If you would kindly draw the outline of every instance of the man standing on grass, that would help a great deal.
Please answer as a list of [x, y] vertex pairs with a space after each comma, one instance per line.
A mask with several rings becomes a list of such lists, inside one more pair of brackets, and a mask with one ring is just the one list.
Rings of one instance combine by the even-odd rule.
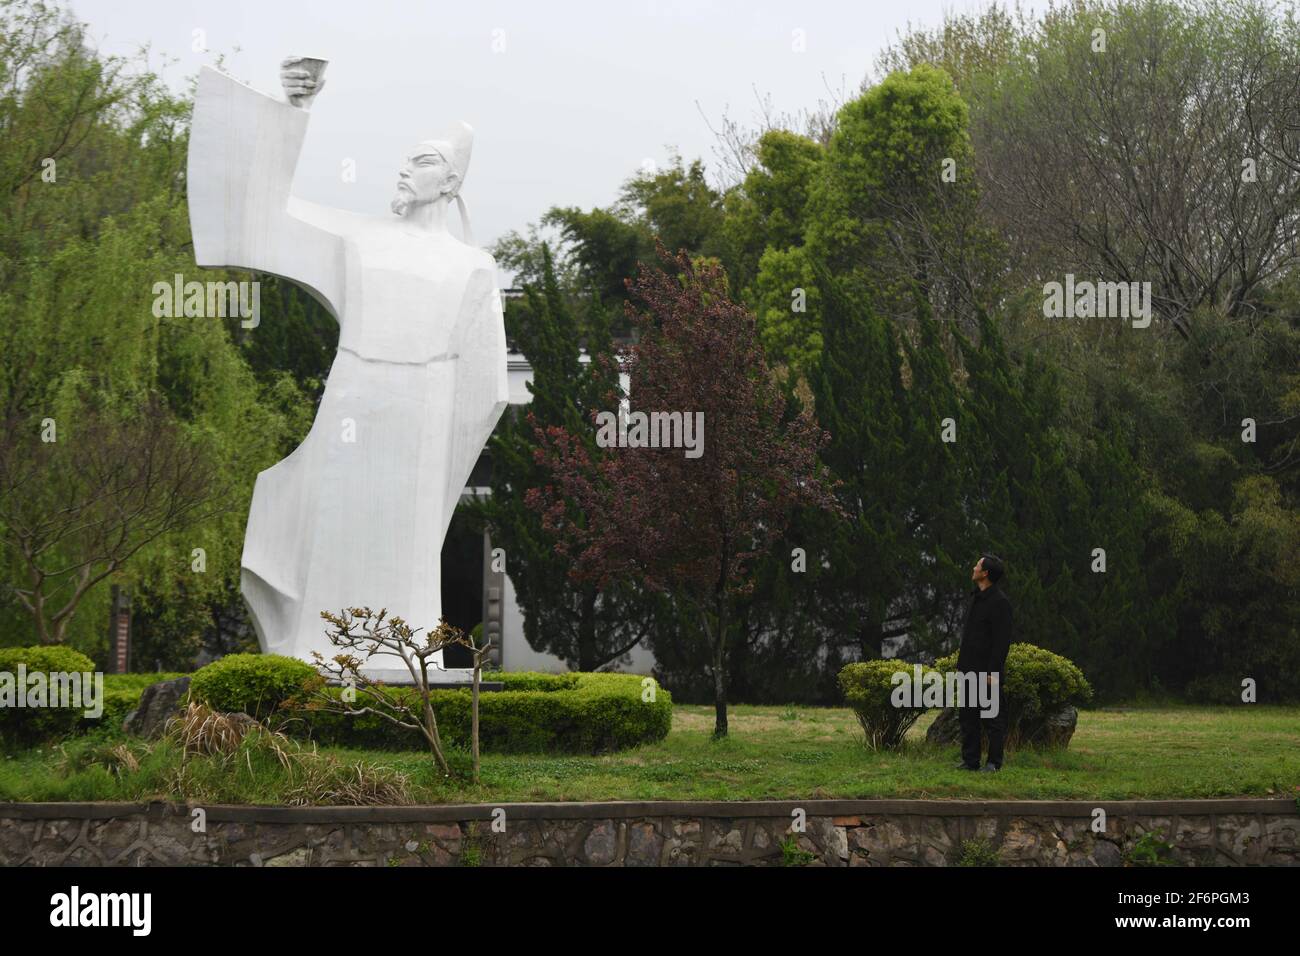
[[1003, 562], [994, 555], [984, 553], [972, 568], [972, 580], [977, 586], [965, 621], [956, 669], [962, 673], [975, 672], [978, 680], [989, 686], [992, 696], [989, 716], [982, 715], [978, 699], [964, 701], [958, 709], [962, 743], [960, 769], [980, 771], [982, 729], [988, 736], [988, 761], [981, 769], [985, 772], [995, 772], [1001, 769], [1007, 721], [1002, 677], [1011, 641], [1012, 611], [1009, 600], [997, 585], [1004, 575]]

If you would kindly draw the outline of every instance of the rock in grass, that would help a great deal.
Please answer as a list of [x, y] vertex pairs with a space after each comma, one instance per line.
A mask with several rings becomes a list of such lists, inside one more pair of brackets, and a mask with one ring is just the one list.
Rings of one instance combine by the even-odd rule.
[[191, 679], [187, 676], [149, 685], [143, 691], [137, 708], [128, 714], [123, 723], [123, 731], [134, 735], [152, 739], [161, 736], [167, 720], [178, 713], [188, 693]]
[[1048, 714], [1028, 727], [1022, 728], [1020, 737], [1022, 745], [1050, 748], [1066, 748], [1077, 727], [1078, 711], [1072, 705], [1066, 705]]
[[[1011, 747], [1028, 746], [1048, 748], [1067, 748], [1077, 726], [1078, 712], [1074, 706], [1067, 704], [1035, 720], [1021, 720], [1016, 727], [1008, 729], [1007, 745]], [[929, 742], [944, 745], [960, 743], [961, 734], [958, 716], [955, 709], [947, 708], [940, 712], [927, 731], [926, 737]]]
[[929, 742], [944, 745], [960, 742], [960, 728], [956, 710], [952, 708], [945, 708], [936, 717], [926, 732], [926, 737]]

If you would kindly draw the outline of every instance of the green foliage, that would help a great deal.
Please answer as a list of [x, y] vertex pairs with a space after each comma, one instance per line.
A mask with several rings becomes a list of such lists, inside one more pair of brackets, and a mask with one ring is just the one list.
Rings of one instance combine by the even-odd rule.
[[956, 865], [962, 867], [995, 867], [999, 865], [999, 858], [997, 850], [993, 847], [989, 841], [982, 839], [963, 840], [960, 847], [960, 855]]
[[[1060, 380], [1060, 414], [1035, 421], [1001, 397], [983, 406], [1009, 426], [996, 447], [1032, 442], [1020, 463], [1037, 463], [1043, 474], [1009, 471], [1009, 508], [1024, 515], [1010, 526], [1010, 564], [1017, 621], [1033, 622], [1032, 639], [1079, 662], [1105, 698], [1124, 698], [1161, 686], [1203, 696], [1218, 674], [1256, 679], [1262, 701], [1296, 699], [1300, 666], [1300, 620], [1295, 557], [1300, 540], [1300, 327], [1296, 320], [1300, 286], [1294, 224], [1300, 174], [1290, 124], [1300, 22], [1252, 0], [1089, 0], [1035, 16], [999, 8], [948, 16], [936, 29], [908, 31], [882, 60], [882, 71], [932, 64], [951, 75], [967, 104], [983, 212], [1006, 248], [1004, 283], [1027, 303], [998, 317], [1010, 360], [1035, 354]], [[1113, 318], [1044, 323], [1039, 313], [1044, 277], [1060, 281], [1067, 272], [1084, 279], [1150, 281], [1154, 323], [1141, 334]], [[1225, 176], [1218, 156], [1263, 157], [1244, 193], [1242, 170]], [[1007, 364], [998, 358], [978, 371], [990, 396]], [[1106, 549], [1107, 570], [1095, 572], [1082, 558], [1098, 546]], [[1220, 271], [1215, 262], [1268, 262], [1267, 267]], [[984, 471], [984, 483], [1000, 481], [1000, 463]], [[1192, 89], [1215, 89], [1216, 95], [1186, 98]], [[1096, 50], [1099, 29], [1105, 32], [1106, 51]], [[1016, 573], [1030, 561], [1032, 581]], [[1079, 137], [1080, 122], [1096, 134]]]
[[634, 275], [639, 261], [650, 254], [652, 248], [648, 230], [642, 222], [629, 222], [619, 210], [594, 209], [585, 212], [576, 207], [554, 207], [543, 217], [542, 225], [559, 229], [566, 249], [566, 266], [572, 270], [575, 285], [593, 296], [600, 309], [615, 329], [619, 327], [623, 304], [626, 300], [626, 280]]
[[483, 682], [503, 683], [503, 691], [536, 691], [547, 692], [576, 689], [582, 675], [577, 672], [548, 673], [544, 672], [515, 672], [485, 671], [482, 676]]
[[144, 690], [153, 684], [188, 676], [182, 673], [152, 672], [150, 673], [112, 674], [105, 675], [105, 685], [102, 716], [98, 719], [84, 718], [78, 730], [85, 732], [100, 730], [112, 737], [120, 734], [123, 721], [134, 710], [138, 708]]
[[822, 316], [821, 295], [812, 263], [803, 247], [781, 250], [769, 247], [762, 255], [751, 296], [754, 303], [760, 341], [770, 362], [786, 366], [794, 376], [804, 375], [815, 363], [822, 351], [823, 333], [809, 321], [809, 316]]
[[[914, 674], [913, 668], [901, 660], [874, 660], [846, 665], [840, 672], [839, 681], [846, 702], [853, 711], [864, 733], [867, 746], [874, 750], [896, 750], [901, 744], [907, 731], [925, 711], [921, 706], [898, 706], [895, 702], [895, 691], [899, 686], [894, 676], [900, 673], [906, 674], [910, 682]], [[935, 669], [922, 666], [922, 677]], [[913, 693], [919, 695], [920, 688], [913, 688]]]
[[467, 826], [467, 831], [464, 838], [458, 860], [458, 865], [468, 867], [479, 867], [482, 863], [482, 855], [481, 838], [477, 821], [470, 821]]
[[103, 702], [103, 712], [98, 719], [83, 717], [78, 728], [79, 731], [86, 732], [102, 728], [113, 734], [119, 731], [125, 718], [138, 707], [144, 689], [118, 689], [106, 683]]
[[[999, 323], [981, 312], [978, 345], [956, 335], [967, 379], [959, 442], [967, 467], [966, 485], [979, 491], [967, 506], [986, 535], [980, 550], [994, 550], [1008, 565], [1006, 588], [1014, 610], [1014, 634], [1073, 659], [1112, 693], [1136, 693], [1142, 676], [1151, 672], [1171, 614], [1166, 602], [1150, 595], [1143, 561], [1145, 544], [1156, 523], [1132, 449], [1132, 433], [1127, 424], [1108, 415], [1097, 415], [1080, 435], [1064, 432], [1063, 391], [1059, 371], [1028, 350], [1015, 354], [1006, 346]], [[1105, 570], [1094, 568], [1094, 548], [1105, 548]]]
[[[531, 673], [486, 674], [484, 679], [504, 682], [505, 690], [484, 692], [480, 698], [480, 739], [483, 753], [600, 753], [620, 750], [664, 739], [672, 725], [672, 697], [663, 687], [656, 687], [654, 702], [642, 701], [642, 678], [636, 675], [600, 673], [539, 674]], [[426, 746], [417, 732], [400, 729], [374, 714], [349, 715], [310, 707], [287, 711], [286, 732], [309, 735], [320, 744], [390, 750], [420, 749]], [[470, 735], [470, 690], [434, 690], [431, 697], [441, 736], [452, 746], [467, 746]], [[389, 687], [384, 693], [413, 699], [419, 695], [414, 687]], [[342, 693], [337, 689], [330, 689], [332, 697]]]
[[[0, 72], [7, 84], [0, 105], [0, 362], [0, 460], [8, 448], [22, 462], [21, 441], [38, 434], [44, 418], [57, 422], [58, 444], [75, 453], [78, 434], [88, 435], [91, 420], [122, 432], [143, 401], [159, 400], [187, 446], [202, 448], [217, 467], [222, 511], [194, 528], [156, 538], [83, 596], [72, 611], [64, 642], [101, 659], [107, 656], [104, 623], [111, 582], [148, 596], [136, 609], [144, 615], [168, 607], [187, 622], [238, 579], [239, 551], [253, 480], [304, 434], [312, 408], [290, 375], [268, 369], [260, 381], [220, 319], [156, 316], [154, 284], [196, 278], [184, 187], [189, 100], [172, 92], [142, 56], [126, 59], [98, 54], [78, 21], [56, 4], [20, 2], [0, 5]], [[8, 589], [0, 589], [0, 625], [23, 641], [36, 631], [32, 616]], [[48, 567], [78, 569], [94, 555], [80, 538], [71, 534], [41, 554]], [[15, 583], [32, 579], [19, 550], [0, 521], [0, 578]], [[259, 340], [280, 321], [278, 302], [262, 309]], [[29, 496], [57, 485], [58, 467], [26, 486]], [[194, 548], [205, 549], [209, 571], [200, 575], [189, 570]], [[249, 276], [212, 271], [202, 278], [221, 280]], [[188, 626], [176, 643], [192, 648]], [[31, 508], [45, 511], [46, 504], [34, 496]], [[312, 363], [285, 360], [295, 371]], [[96, 576], [105, 563], [90, 562]]]
[[1147, 831], [1142, 834], [1134, 844], [1124, 854], [1125, 866], [1142, 867], [1167, 866], [1176, 864], [1171, 858], [1173, 846], [1164, 839], [1162, 831]]
[[723, 215], [720, 195], [707, 183], [703, 162], [696, 160], [686, 167], [680, 156], [674, 156], [668, 167], [662, 171], [644, 172], [630, 179], [622, 188], [621, 205], [627, 219], [634, 220], [642, 215], [651, 232], [672, 252], [683, 250], [706, 256], [718, 254], [717, 238], [721, 230]]
[[1195, 678], [1188, 682], [1184, 690], [1184, 696], [1189, 703], [1204, 705], [1233, 706], [1242, 704], [1243, 687], [1241, 678], [1228, 674], [1217, 674]]
[[1169, 682], [1176, 687], [1184, 677], [1184, 693], [1192, 700], [1220, 703], [1239, 703], [1243, 678], [1254, 678], [1260, 701], [1276, 702], [1300, 700], [1300, 566], [1294, 556], [1300, 552], [1300, 511], [1288, 500], [1276, 477], [1259, 474], [1235, 479], [1219, 506], [1196, 512], [1169, 495], [1152, 495], [1155, 507], [1164, 520], [1154, 536], [1152, 564], [1163, 581], [1173, 577], [1179, 628], [1184, 640], [1166, 667], [1173, 673]]
[[285, 702], [303, 692], [306, 686], [318, 674], [312, 666], [295, 658], [266, 654], [232, 654], [211, 663], [194, 673], [190, 688], [192, 698], [220, 712], [242, 712], [259, 720], [267, 719]]
[[813, 862], [816, 858], [815, 854], [799, 847], [795, 836], [791, 834], [780, 844], [782, 852], [782, 866], [791, 867], [801, 867], [806, 866]]
[[748, 173], [741, 188], [729, 194], [725, 200], [727, 215], [722, 228], [732, 249], [731, 258], [735, 266], [728, 266], [735, 280], [745, 286], [752, 281], [764, 249], [787, 249], [803, 244], [804, 214], [810, 188], [824, 154], [822, 146], [811, 139], [783, 129], [769, 129], [760, 136], [756, 145], [755, 165]]
[[85, 675], [95, 672], [94, 663], [88, 657], [69, 648], [56, 645], [0, 649], [0, 675], [13, 675], [0, 678], [12, 683], [13, 693], [23, 693], [25, 688], [18, 685], [18, 667], [23, 664], [27, 675], [42, 674], [45, 682], [46, 706], [28, 707], [0, 706], [0, 739], [7, 745], [27, 745], [70, 734], [83, 719], [86, 704], [63, 708], [51, 705], [56, 702], [50, 695], [52, 690], [49, 677], [53, 674], [78, 674]]
[[941, 441], [940, 423], [961, 407], [951, 368], [933, 324], [923, 317], [921, 340], [904, 348], [898, 327], [873, 308], [861, 284], [826, 276], [823, 281], [827, 346], [812, 382], [818, 421], [832, 436], [821, 457], [841, 483], [836, 493], [850, 520], [827, 527], [819, 520], [804, 532], [804, 539], [823, 542], [826, 561], [810, 560], [811, 583], [817, 588], [827, 626], [866, 660], [883, 654], [885, 638], [912, 630], [912, 622], [935, 614], [936, 595], [947, 595], [961, 578], [952, 549], [973, 550], [961, 495], [961, 464], [951, 443]]
[[997, 242], [977, 221], [973, 157], [967, 128], [968, 110], [946, 73], [923, 63], [905, 72], [894, 72], [843, 107], [807, 205], [805, 242], [813, 259], [841, 278], [860, 278], [880, 313], [893, 318], [912, 315], [918, 290], [939, 311], [969, 314], [972, 294], [995, 301]]
[[0, 649], [0, 671], [15, 672], [18, 665], [23, 663], [29, 673], [36, 671], [47, 672], [93, 672], [95, 668], [93, 661], [87, 656], [69, 648], [58, 646], [34, 646], [28, 647]]
[[[1292, 741], [1300, 708], [1264, 705], [1229, 709], [1161, 706], [1089, 710], [1081, 715], [1074, 752], [1023, 751], [1015, 759], [1016, 772], [993, 775], [957, 774], [947, 748], [916, 747], [902, 760], [897, 752], [863, 752], [856, 719], [846, 707], [807, 708], [797, 722], [778, 721], [781, 707], [739, 706], [732, 711], [732, 735], [724, 742], [711, 741], [712, 707], [675, 704], [674, 728], [663, 740], [618, 753], [595, 756], [564, 754], [484, 754], [480, 787], [441, 773], [424, 751], [321, 750], [353, 766], [358, 760], [407, 774], [415, 804], [630, 800], [775, 800], [799, 802], [814, 792], [836, 799], [952, 798], [1049, 800], [1126, 799], [1289, 796], [1300, 779], [1300, 757]], [[57, 748], [20, 751], [0, 761], [0, 801], [147, 801], [161, 798], [182, 801], [285, 805], [293, 788], [271, 755], [253, 754], [255, 775], [232, 765], [214, 769], [203, 757], [185, 760], [165, 741], [153, 745], [154, 756], [144, 755], [145, 743], [120, 737], [140, 758], [140, 770], [120, 776], [97, 768], [79, 772], [60, 760], [107, 742], [98, 734], [72, 738]]]

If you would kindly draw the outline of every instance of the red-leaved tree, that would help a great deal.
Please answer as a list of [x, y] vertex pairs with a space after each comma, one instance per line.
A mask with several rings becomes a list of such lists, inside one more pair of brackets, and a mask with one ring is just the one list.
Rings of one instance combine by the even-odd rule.
[[[608, 449], [600, 462], [592, 462], [580, 437], [555, 426], [541, 433], [537, 458], [551, 480], [529, 492], [528, 503], [542, 513], [545, 526], [557, 536], [559, 547], [573, 562], [571, 575], [602, 584], [626, 579], [669, 594], [695, 625], [686, 629], [685, 638], [707, 642], [715, 691], [715, 738], [727, 734], [726, 659], [736, 599], [752, 590], [755, 563], [782, 534], [796, 505], [836, 508], [818, 452], [827, 439], [807, 408], [787, 416], [785, 395], [770, 373], [757, 339], [754, 316], [728, 297], [726, 277], [719, 265], [692, 262], [684, 252], [675, 257], [658, 248], [667, 271], [644, 267], [628, 287], [645, 308], [628, 307], [629, 318], [640, 331], [639, 343], [621, 354], [621, 370], [628, 375], [627, 413], [629, 442]], [[694, 447], [636, 447], [636, 413], [680, 413], [681, 422], [703, 412], [703, 434], [692, 434]], [[611, 392], [606, 409], [615, 414], [622, 396]], [[591, 427], [603, 420], [596, 412]]]

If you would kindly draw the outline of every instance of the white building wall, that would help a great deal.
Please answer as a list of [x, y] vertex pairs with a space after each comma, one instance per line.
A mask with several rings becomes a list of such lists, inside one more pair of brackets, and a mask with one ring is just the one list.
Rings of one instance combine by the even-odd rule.
[[[556, 656], [534, 650], [525, 639], [523, 630], [524, 618], [518, 606], [514, 587], [507, 574], [503, 595], [502, 631], [503, 639], [502, 668], [508, 671], [532, 671], [548, 673], [563, 673], [569, 670], [568, 666]], [[639, 645], [629, 653], [629, 663], [604, 669], [639, 674], [651, 674], [655, 665], [653, 654]]]

